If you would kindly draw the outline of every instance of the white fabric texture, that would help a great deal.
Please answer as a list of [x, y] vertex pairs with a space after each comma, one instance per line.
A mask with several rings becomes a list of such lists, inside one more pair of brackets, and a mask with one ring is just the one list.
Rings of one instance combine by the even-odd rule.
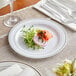
[[21, 71], [22, 73], [22, 70], [18, 64], [16, 64], [12, 65], [11, 67], [9, 67], [6, 69], [0, 72], [0, 76], [13, 76], [18, 75]]
[[75, 31], [76, 31], [76, 7], [75, 9], [76, 5], [76, 0], [42, 0], [42, 1], [35, 5], [34, 4], [34, 8], [38, 9], [39, 10], [50, 17], [56, 20], [70, 28]]

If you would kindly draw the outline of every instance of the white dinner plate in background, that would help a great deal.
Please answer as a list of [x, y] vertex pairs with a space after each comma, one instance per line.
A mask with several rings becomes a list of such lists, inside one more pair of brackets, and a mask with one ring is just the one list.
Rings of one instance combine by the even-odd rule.
[[3, 61], [1, 62], [0, 63], [0, 71], [2, 71], [8, 68], [9, 67], [10, 67], [15, 64], [17, 64], [21, 67], [20, 68], [24, 70], [24, 69], [29, 68], [33, 69], [35, 72], [36, 76], [41, 76], [41, 75], [36, 69], [29, 65], [21, 62], [15, 61]]

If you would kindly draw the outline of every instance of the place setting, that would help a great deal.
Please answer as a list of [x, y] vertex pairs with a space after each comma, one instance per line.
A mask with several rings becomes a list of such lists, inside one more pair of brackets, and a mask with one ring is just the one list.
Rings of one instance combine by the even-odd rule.
[[[25, 20], [21, 20], [17, 15], [16, 17], [14, 13], [13, 12], [13, 6], [14, 0], [9, 0], [8, 3], [9, 1], [11, 12], [11, 14], [6, 16], [7, 17], [5, 17], [3, 22], [5, 26], [11, 28], [12, 26], [12, 28], [9, 33], [8, 37], [8, 41], [10, 46], [13, 50], [14, 51], [20, 55], [24, 56], [25, 57], [36, 59], [38, 59], [47, 58], [55, 55], [62, 51], [62, 50], [65, 46], [67, 42], [67, 34], [63, 27], [62, 28], [61, 24], [56, 23], [55, 21], [44, 18], [34, 18]], [[3, 35], [2, 37], [1, 35], [1, 38], [5, 36], [7, 35]]]
[[[37, 9], [36, 11], [38, 10], [49, 16], [51, 19], [47, 18], [36, 18], [21, 20], [21, 18], [17, 16], [13, 13], [13, 6], [14, 0], [9, 0], [9, 2], [11, 10], [11, 14], [6, 16], [3, 21], [4, 26], [8, 27], [10, 29], [11, 27], [11, 29], [8, 34], [4, 34], [0, 36], [0, 40], [8, 35], [8, 42], [11, 49], [12, 47], [12, 51], [21, 56], [22, 57], [29, 59], [38, 60], [38, 61], [44, 59], [44, 60], [50, 58], [55, 57], [57, 55], [62, 54], [63, 49], [67, 46], [68, 40], [68, 34], [66, 30], [63, 26], [64, 25], [68, 27], [74, 31], [76, 31], [75, 20], [75, 9], [73, 7], [75, 7], [75, 1], [70, 0], [69, 3], [65, 0], [42, 0], [36, 4], [31, 7], [36, 9], [33, 10]], [[32, 66], [28, 64], [22, 62], [14, 61], [1, 61], [0, 64], [0, 75], [3, 76], [42, 76], [40, 71]], [[76, 71], [76, 60], [74, 57], [73, 60], [69, 59], [65, 58], [62, 63], [58, 62], [58, 63], [56, 62], [54, 67], [49, 70], [48, 69], [46, 66], [44, 70], [43, 70], [46, 74], [48, 76], [75, 76]], [[60, 22], [61, 23], [57, 23], [56, 21]], [[74, 3], [74, 5], [72, 6], [71, 5]]]

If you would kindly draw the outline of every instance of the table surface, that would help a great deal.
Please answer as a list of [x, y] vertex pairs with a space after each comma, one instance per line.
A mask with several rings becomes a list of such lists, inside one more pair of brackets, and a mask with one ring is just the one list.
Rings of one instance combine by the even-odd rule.
[[[0, 39], [0, 62], [3, 61], [18, 61], [26, 63], [31, 65], [37, 69], [42, 75], [43, 76], [51, 76], [46, 74], [48, 73], [44, 71], [46, 70], [43, 69], [47, 68], [50, 72], [52, 69], [52, 68], [56, 66], [56, 63], [60, 63], [61, 62], [65, 59], [67, 58], [68, 59], [72, 59], [76, 57], [76, 32], [73, 31], [67, 28], [62, 25], [64, 29], [65, 29], [67, 33], [67, 38], [68, 36], [67, 40], [67, 44], [65, 48], [64, 47], [63, 51], [56, 55], [55, 56], [44, 59], [35, 60], [33, 59], [25, 58], [15, 53], [11, 48], [8, 43], [8, 36], [5, 37]], [[49, 18], [40, 12], [31, 7], [28, 8], [25, 8], [19, 11], [14, 12], [15, 14], [15, 15], [19, 16], [22, 20], [26, 19], [25, 20], [27, 19], [36, 18]], [[6, 36], [9, 32], [11, 28], [9, 28], [3, 25], [3, 21], [6, 16], [9, 16], [7, 15], [6, 15], [2, 17], [0, 17], [0, 28], [1, 26], [0, 31], [0, 35], [5, 34]]]

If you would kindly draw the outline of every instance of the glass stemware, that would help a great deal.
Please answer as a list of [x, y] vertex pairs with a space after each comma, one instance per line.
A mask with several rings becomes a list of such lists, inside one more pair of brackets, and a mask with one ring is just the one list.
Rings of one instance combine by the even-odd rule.
[[14, 16], [13, 11], [13, 6], [14, 0], [9, 0], [8, 3], [9, 1], [11, 12], [11, 14], [4, 19], [4, 25], [9, 26], [7, 27], [12, 27], [18, 23], [21, 19], [17, 16]]

